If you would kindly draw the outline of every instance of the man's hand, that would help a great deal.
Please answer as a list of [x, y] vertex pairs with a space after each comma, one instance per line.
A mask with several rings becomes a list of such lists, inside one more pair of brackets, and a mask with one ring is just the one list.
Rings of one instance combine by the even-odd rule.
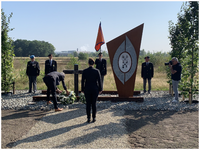
[[57, 88], [57, 91], [59, 94], [63, 92]]
[[172, 65], [169, 64], [169, 67], [171, 71], [171, 74], [174, 74], [178, 71], [174, 70], [173, 71]]
[[66, 90], [66, 94], [69, 95], [70, 94], [68, 90]]
[[168, 64], [169, 68], [172, 68], [172, 66], [169, 62], [169, 66]]
[[101, 92], [103, 91], [99, 91], [99, 94], [103, 93]]

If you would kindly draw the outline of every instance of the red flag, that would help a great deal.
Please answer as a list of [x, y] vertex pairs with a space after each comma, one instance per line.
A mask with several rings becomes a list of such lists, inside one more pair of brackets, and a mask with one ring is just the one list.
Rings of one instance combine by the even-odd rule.
[[103, 45], [105, 43], [102, 30], [101, 27], [101, 21], [99, 25], [98, 33], [95, 46], [96, 51], [100, 51], [99, 50], [102, 44]]

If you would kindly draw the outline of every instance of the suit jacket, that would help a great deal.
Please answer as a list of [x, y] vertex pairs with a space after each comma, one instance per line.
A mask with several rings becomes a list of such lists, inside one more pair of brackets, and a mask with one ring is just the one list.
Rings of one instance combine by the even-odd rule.
[[[55, 85], [59, 85], [60, 80], [61, 81], [64, 89], [65, 91], [67, 89], [65, 84], [64, 81], [64, 77], [66, 76], [62, 76], [64, 75], [59, 72], [53, 71], [55, 72], [51, 72], [47, 74], [47, 76], [51, 76], [52, 77], [54, 82], [55, 82]], [[45, 78], [45, 77], [44, 76], [44, 78]]]
[[93, 90], [102, 91], [102, 85], [101, 78], [99, 70], [92, 67], [90, 67], [84, 70], [83, 71], [82, 76], [81, 87], [81, 91], [91, 91]]
[[141, 73], [141, 77], [147, 79], [145, 78], [151, 79], [153, 77], [154, 73], [154, 70], [153, 65], [150, 61], [148, 65], [147, 66], [145, 61], [144, 63], [142, 63]]
[[52, 64], [50, 67], [50, 60], [49, 59], [45, 61], [45, 75], [51, 72], [56, 71], [57, 71], [57, 62], [54, 60], [52, 60]]
[[101, 61], [98, 59], [95, 60], [96, 68], [97, 69], [99, 69], [101, 75], [106, 75], [107, 73], [107, 63], [105, 59], [101, 59], [103, 60]]
[[33, 64], [30, 60], [27, 64], [26, 74], [29, 76], [38, 76], [40, 74], [40, 70], [39, 63], [36, 61], [33, 62]]

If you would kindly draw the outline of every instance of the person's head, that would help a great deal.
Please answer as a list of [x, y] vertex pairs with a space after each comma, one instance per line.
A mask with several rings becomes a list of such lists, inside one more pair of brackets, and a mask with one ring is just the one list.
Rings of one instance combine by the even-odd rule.
[[147, 56], [145, 58], [145, 62], [149, 62], [149, 58], [151, 57]]
[[100, 53], [98, 55], [100, 60], [101, 58], [102, 60], [103, 55], [104, 54]]
[[94, 64], [94, 60], [91, 58], [89, 58], [88, 62], [89, 66], [93, 66]]
[[48, 56], [50, 60], [54, 57], [52, 56], [54, 55], [50, 54]]
[[64, 80], [65, 76], [65, 73], [63, 72], [59, 73], [61, 74], [59, 77], [60, 82], [61, 81]]
[[31, 55], [30, 58], [32, 62], [35, 61], [35, 56], [33, 55]]
[[176, 65], [178, 62], [178, 58], [174, 57], [173, 57], [171, 61], [172, 61], [172, 65]]

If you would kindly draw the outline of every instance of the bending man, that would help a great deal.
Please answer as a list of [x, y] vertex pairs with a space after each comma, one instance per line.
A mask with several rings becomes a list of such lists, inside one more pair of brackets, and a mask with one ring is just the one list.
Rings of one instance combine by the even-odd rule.
[[47, 104], [51, 104], [50, 97], [50, 91], [51, 89], [51, 93], [53, 98], [53, 102], [55, 110], [56, 111], [61, 111], [64, 109], [62, 108], [58, 108], [57, 103], [57, 97], [56, 92], [62, 93], [60, 92], [63, 92], [59, 90], [56, 86], [60, 84], [59, 83], [61, 80], [64, 90], [66, 90], [66, 93], [69, 94], [69, 92], [68, 92], [64, 82], [65, 75], [62, 71], [62, 73], [56, 72], [50, 72], [52, 73], [48, 73], [43, 79], [43, 80], [47, 87]]

